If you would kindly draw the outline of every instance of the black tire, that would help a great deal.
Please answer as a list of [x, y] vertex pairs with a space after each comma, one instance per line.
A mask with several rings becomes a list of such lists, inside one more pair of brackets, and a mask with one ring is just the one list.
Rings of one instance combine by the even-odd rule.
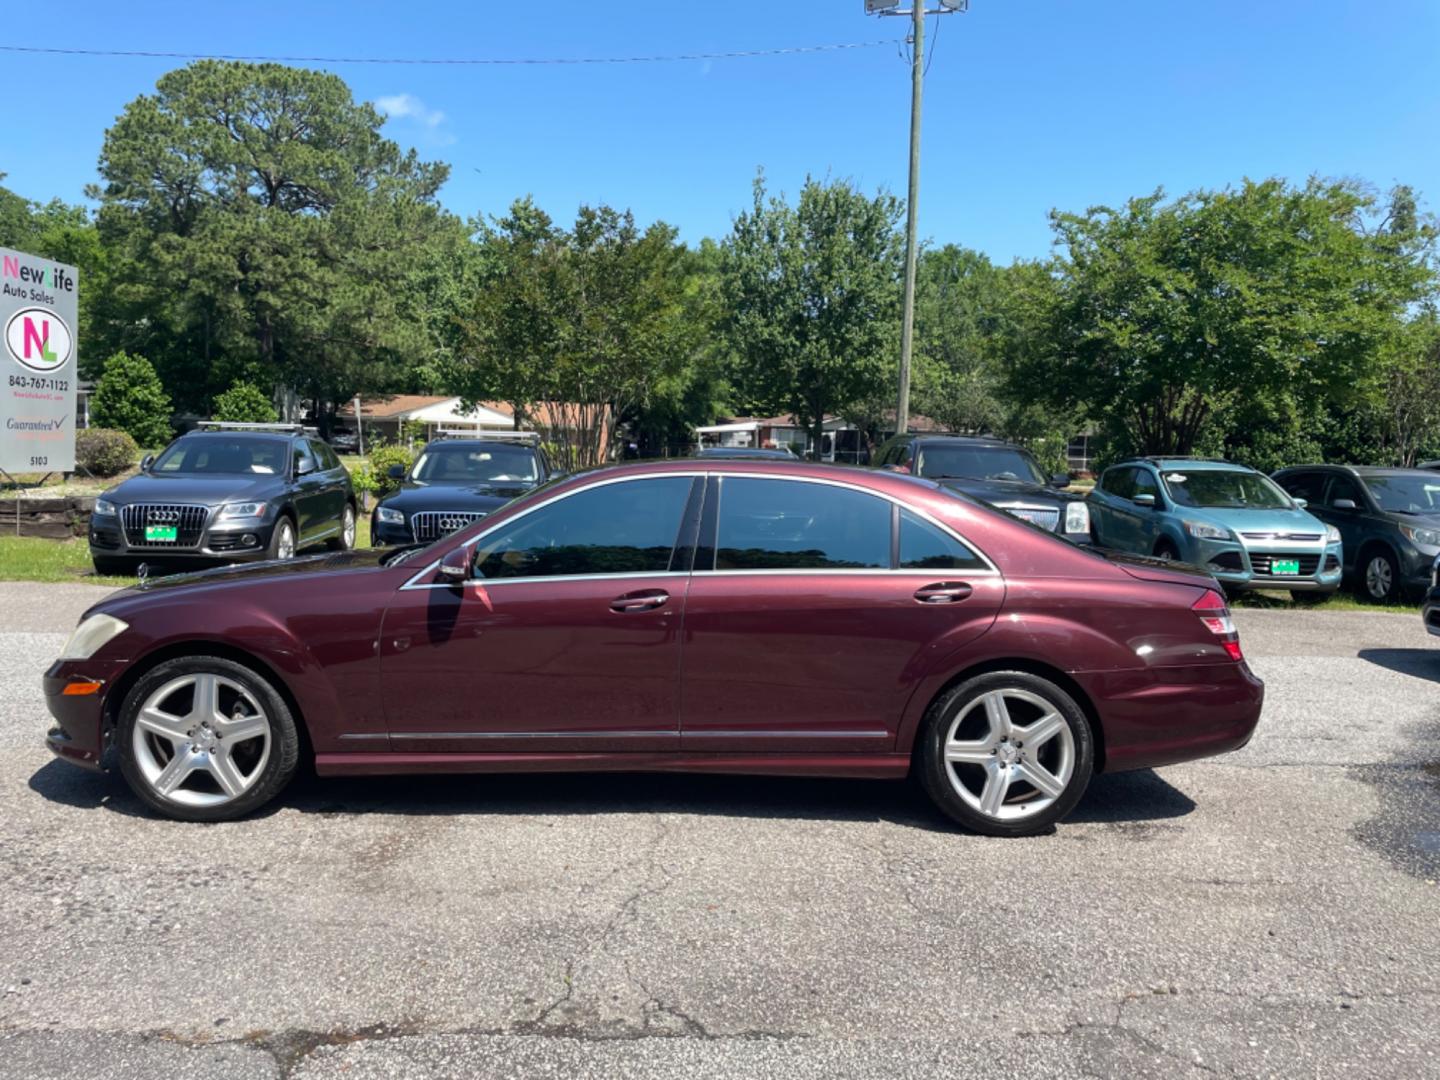
[[94, 570], [97, 575], [108, 576], [135, 576], [138, 566], [137, 561], [132, 558], [92, 555]]
[[[1094, 736], [1084, 711], [1066, 691], [1047, 679], [1026, 672], [1004, 671], [979, 675], [942, 693], [929, 707], [920, 736], [917, 767], [922, 785], [938, 808], [967, 830], [989, 836], [1015, 837], [1032, 835], [1046, 831], [1072, 810], [1087, 788], [1094, 769]], [[1043, 807], [1024, 813], [1026, 788], [1036, 793], [1030, 801], [1041, 798], [1038, 790], [1022, 783], [1012, 802], [1007, 801], [1002, 811], [1025, 815], [1008, 819], [982, 812], [960, 795], [957, 784], [973, 792], [974, 769], [983, 769], [981, 776], [989, 773], [989, 766], [953, 766], [946, 761], [945, 749], [952, 727], [962, 715], [968, 723], [982, 697], [995, 691], [1010, 691], [1041, 699], [1049, 709], [1059, 714], [1068, 730], [1071, 768], [1062, 790]], [[1015, 766], [1003, 767], [1024, 769], [1023, 759]], [[1053, 748], [1063, 754], [1064, 746]]]
[[[286, 558], [293, 558], [299, 549], [298, 533], [292, 519], [286, 514], [282, 514], [277, 520], [275, 525], [272, 529], [268, 547], [267, 558], [271, 560], [278, 560]], [[283, 543], [283, 532], [288, 528], [290, 539], [290, 555], [282, 555]]]
[[[120, 711], [116, 740], [121, 772], [132, 791], [152, 810], [165, 817], [190, 822], [226, 821], [245, 816], [271, 801], [288, 784], [296, 771], [300, 752], [300, 741], [293, 716], [283, 698], [267, 680], [249, 668], [219, 656], [190, 656], [163, 662], [142, 676], [128, 692]], [[148, 780], [137, 757], [135, 745], [136, 718], [147, 698], [170, 681], [182, 676], [204, 673], [214, 674], [238, 684], [261, 704], [268, 722], [270, 742], [268, 756], [253, 783], [237, 797], [218, 805], [201, 806], [178, 802], [157, 792]]]
[[356, 532], [357, 515], [354, 505], [347, 502], [341, 518], [341, 530], [339, 534], [326, 541], [327, 548], [332, 551], [343, 551], [350, 550], [354, 547]]
[[1362, 551], [1356, 563], [1354, 584], [1357, 592], [1361, 597], [1379, 603], [1391, 603], [1401, 598], [1402, 590], [1397, 561], [1388, 547], [1372, 547]]
[[1179, 552], [1170, 540], [1162, 539], [1156, 543], [1152, 557], [1166, 561], [1178, 561], [1180, 557]]

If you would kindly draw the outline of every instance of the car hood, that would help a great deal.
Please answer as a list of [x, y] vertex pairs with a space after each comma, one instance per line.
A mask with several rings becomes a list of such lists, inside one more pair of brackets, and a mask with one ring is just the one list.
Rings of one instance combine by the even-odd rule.
[[520, 482], [498, 482], [489, 484], [447, 485], [424, 485], [406, 484], [398, 491], [382, 499], [379, 505], [411, 513], [426, 510], [474, 510], [488, 512], [533, 489], [535, 484]]
[[1060, 505], [1079, 500], [1082, 496], [1045, 485], [1021, 481], [992, 480], [968, 478], [945, 478], [935, 481], [943, 487], [998, 505], [1015, 502], [1031, 502], [1046, 505]]
[[1298, 509], [1214, 508], [1204, 508], [1176, 506], [1175, 513], [1188, 520], [1200, 520], [1220, 525], [1237, 533], [1304, 534], [1326, 535], [1327, 526], [1306, 511]]
[[122, 505], [144, 502], [189, 502], [210, 505], [231, 501], [268, 498], [284, 486], [284, 478], [274, 474], [256, 475], [241, 474], [217, 476], [169, 475], [150, 473], [135, 476], [106, 491], [100, 498]]
[[281, 560], [247, 563], [153, 578], [113, 593], [97, 606], [97, 610], [113, 602], [173, 590], [193, 589], [281, 578], [299, 581], [304, 578], [346, 570], [374, 569], [380, 566], [383, 559], [394, 554], [394, 548], [366, 548]]

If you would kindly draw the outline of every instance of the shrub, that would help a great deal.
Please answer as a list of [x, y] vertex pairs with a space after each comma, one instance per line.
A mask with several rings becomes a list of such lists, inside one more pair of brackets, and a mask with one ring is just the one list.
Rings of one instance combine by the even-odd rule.
[[384, 444], [373, 448], [368, 456], [368, 464], [375, 494], [381, 498], [399, 489], [400, 481], [389, 476], [389, 469], [396, 464], [408, 468], [414, 459], [411, 453], [404, 445]]
[[91, 416], [98, 426], [125, 431], [142, 447], [161, 447], [171, 439], [171, 403], [152, 365], [142, 357], [122, 352], [114, 353], [106, 362], [91, 401]]
[[237, 381], [214, 399], [213, 419], [218, 421], [248, 423], [273, 423], [278, 419], [278, 415], [270, 399], [254, 384], [242, 381]]
[[77, 465], [97, 477], [106, 478], [115, 476], [137, 464], [141, 453], [134, 439], [124, 431], [101, 428], [86, 428], [76, 432], [75, 454]]

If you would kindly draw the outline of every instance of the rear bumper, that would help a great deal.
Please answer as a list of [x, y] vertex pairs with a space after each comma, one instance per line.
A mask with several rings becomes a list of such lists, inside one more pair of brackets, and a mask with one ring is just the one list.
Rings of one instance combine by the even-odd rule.
[[[107, 696], [124, 665], [79, 661], [56, 660], [41, 679], [47, 708], [55, 723], [46, 734], [46, 746], [60, 759], [90, 769], [100, 769], [112, 734], [107, 723], [105, 707]], [[102, 686], [96, 694], [68, 695], [63, 693], [68, 685], [98, 681]]]
[[1247, 745], [1261, 717], [1265, 685], [1243, 662], [1160, 668], [1136, 671], [1078, 673], [1073, 676], [1095, 705], [1101, 719], [1105, 772], [1155, 767], [1222, 754]]

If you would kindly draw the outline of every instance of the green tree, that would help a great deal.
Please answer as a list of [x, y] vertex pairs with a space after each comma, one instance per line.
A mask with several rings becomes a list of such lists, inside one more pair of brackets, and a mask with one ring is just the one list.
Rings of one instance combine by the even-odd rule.
[[219, 421], [249, 423], [274, 423], [277, 419], [277, 413], [270, 399], [262, 390], [250, 383], [237, 381], [214, 399], [212, 418]]
[[1083, 214], [1052, 213], [1052, 225], [1063, 252], [1053, 268], [1056, 286], [1042, 316], [1049, 324], [1041, 347], [1024, 356], [1009, 372], [1010, 393], [1058, 406], [1081, 404], [1121, 450], [1182, 455], [1218, 441], [1233, 429], [1294, 431], [1319, 409], [1368, 401], [1379, 391], [1383, 353], [1431, 279], [1426, 254], [1431, 236], [1419, 228], [1402, 237], [1371, 227], [1377, 201], [1355, 184], [1311, 180], [1301, 187], [1272, 179], [1217, 191], [1199, 191], [1167, 203], [1162, 193], [1132, 200], [1121, 209], [1093, 208]]
[[520, 200], [481, 233], [489, 271], [463, 324], [464, 342], [461, 355], [452, 368], [450, 386], [469, 402], [496, 399], [511, 405], [518, 425], [540, 421], [568, 467], [591, 465], [609, 457], [604, 434], [616, 431], [619, 420], [673, 392], [702, 336], [688, 316], [689, 258], [671, 226], [658, 222], [640, 230], [631, 215], [606, 206], [581, 208], [571, 229], [560, 229], [528, 200]]
[[332, 74], [271, 64], [206, 61], [170, 72], [159, 80], [155, 93], [132, 101], [107, 133], [100, 160], [99, 221], [103, 237], [117, 254], [114, 289], [126, 312], [126, 346], [153, 355], [162, 373], [192, 407], [200, 408], [237, 376], [272, 381], [287, 417], [294, 417], [300, 396], [331, 402], [400, 382], [435, 346], [434, 326], [417, 313], [428, 309], [425, 290], [436, 245], [464, 238], [461, 225], [437, 206], [436, 193], [448, 173], [446, 166], [422, 162], [381, 135], [382, 118], [370, 104], [355, 102], [346, 83]]
[[767, 413], [794, 413], [817, 448], [822, 442], [824, 416], [843, 412], [881, 395], [895, 365], [903, 242], [896, 226], [902, 209], [896, 199], [884, 193], [869, 198], [845, 181], [823, 183], [808, 177], [795, 205], [768, 196], [762, 175], [754, 183], [752, 208], [738, 216], [722, 247], [722, 323], [731, 357], [729, 377], [739, 403]]
[[90, 415], [95, 426], [125, 431], [142, 447], [153, 448], [165, 445], [171, 438], [171, 402], [153, 366], [143, 357], [118, 351], [107, 360], [90, 401]]

